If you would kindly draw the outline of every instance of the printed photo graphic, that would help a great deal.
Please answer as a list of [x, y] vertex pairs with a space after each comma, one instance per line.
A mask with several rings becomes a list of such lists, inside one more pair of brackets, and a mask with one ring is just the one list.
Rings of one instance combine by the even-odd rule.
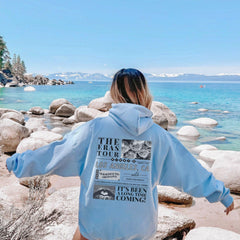
[[151, 141], [146, 141], [132, 140], [124, 139], [122, 140], [121, 153], [121, 157], [124, 158], [133, 159], [150, 160], [151, 158], [151, 145], [152, 145]]
[[110, 186], [98, 185], [94, 185], [94, 189], [93, 198], [95, 199], [110, 200], [114, 200], [115, 198], [115, 186]]

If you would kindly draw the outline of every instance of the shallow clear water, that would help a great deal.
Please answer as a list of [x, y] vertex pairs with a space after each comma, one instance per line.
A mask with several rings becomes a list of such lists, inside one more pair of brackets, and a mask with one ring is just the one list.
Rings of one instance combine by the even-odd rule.
[[[201, 117], [209, 117], [217, 120], [219, 124], [215, 127], [206, 129], [198, 128], [201, 135], [197, 141], [187, 142], [183, 143], [189, 147], [205, 143], [211, 144], [220, 149], [236, 150], [240, 150], [240, 98], [240, 83], [204, 83], [205, 88], [200, 88], [200, 83], [158, 82], [159, 83], [150, 82], [149, 87], [155, 100], [163, 103], [169, 107], [177, 116], [178, 122], [176, 126], [170, 130], [174, 135], [181, 126], [187, 125], [187, 121]], [[23, 88], [0, 88], [0, 108], [10, 108], [18, 110], [27, 110], [34, 106], [40, 106], [43, 108], [48, 108], [50, 104], [54, 99], [61, 98], [65, 98], [71, 102], [77, 107], [81, 105], [87, 105], [92, 99], [103, 96], [110, 87], [110, 82], [77, 82], [73, 85], [55, 86], [34, 86], [37, 90], [33, 92], [25, 92]], [[227, 137], [225, 141], [212, 141], [217, 137], [223, 136]], [[198, 112], [199, 107], [209, 109], [209, 112]], [[191, 104], [191, 102], [198, 102], [198, 104]], [[223, 111], [229, 111], [229, 113], [223, 113]]]

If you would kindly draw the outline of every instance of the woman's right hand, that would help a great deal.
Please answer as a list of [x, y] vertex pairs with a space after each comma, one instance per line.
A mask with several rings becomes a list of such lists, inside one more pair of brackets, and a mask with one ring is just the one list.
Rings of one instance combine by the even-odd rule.
[[225, 214], [228, 215], [230, 211], [232, 211], [234, 208], [234, 200], [231, 205], [223, 211], [227, 213]]

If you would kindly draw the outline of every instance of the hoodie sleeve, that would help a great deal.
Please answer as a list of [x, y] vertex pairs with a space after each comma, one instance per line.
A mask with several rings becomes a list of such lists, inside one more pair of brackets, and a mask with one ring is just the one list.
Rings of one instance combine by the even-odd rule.
[[88, 122], [66, 135], [63, 140], [54, 142], [48, 145], [42, 147], [34, 151], [28, 150], [22, 154], [16, 153], [12, 157], [8, 158], [6, 163], [8, 168], [9, 172], [13, 171], [17, 178], [36, 176], [34, 175], [54, 174], [67, 177], [68, 176], [80, 176], [81, 172], [83, 168], [86, 155], [91, 138], [91, 129], [90, 122]]
[[220, 181], [215, 179], [212, 173], [208, 172], [191, 154], [180, 142], [179, 140], [174, 137], [170, 134], [166, 132], [166, 139], [169, 144], [162, 170], [159, 183], [162, 185], [174, 186], [195, 197], [206, 197], [209, 202], [215, 202], [220, 201], [226, 207], [230, 206], [234, 199], [230, 196], [230, 192], [228, 188], [225, 188], [224, 183]]

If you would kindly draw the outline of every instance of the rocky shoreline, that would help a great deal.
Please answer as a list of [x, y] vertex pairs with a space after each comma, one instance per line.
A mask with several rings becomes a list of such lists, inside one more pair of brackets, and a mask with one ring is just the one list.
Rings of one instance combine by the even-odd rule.
[[59, 85], [74, 84], [74, 82], [72, 81], [64, 81], [60, 79], [50, 79], [41, 75], [35, 75], [37, 76], [30, 75], [26, 75], [26, 73], [22, 79], [20, 79], [17, 77], [12, 75], [10, 71], [6, 70], [2, 70], [4, 71], [0, 71], [0, 88], [3, 87], [22, 87], [28, 85]]
[[[18, 180], [13, 174], [9, 174], [5, 167], [5, 162], [6, 158], [15, 152], [23, 152], [29, 149], [33, 150], [57, 140], [61, 140], [66, 133], [77, 127], [85, 122], [95, 118], [107, 116], [113, 102], [108, 91], [104, 97], [92, 100], [87, 106], [75, 106], [66, 99], [56, 99], [50, 104], [49, 109], [43, 109], [40, 107], [33, 107], [27, 111], [18, 111], [11, 109], [0, 108], [0, 143], [2, 155], [0, 162], [0, 217], [3, 203], [10, 205], [14, 204], [21, 209], [28, 196], [28, 190], [25, 186], [31, 187], [31, 184], [38, 184], [37, 177]], [[195, 214], [193, 219], [184, 215], [184, 209], [194, 209], [195, 205], [198, 200], [187, 194], [181, 192], [171, 187], [158, 186], [159, 206], [159, 221], [158, 230], [155, 239], [177, 239], [182, 236], [184, 231], [192, 233], [187, 235], [186, 239], [196, 239], [196, 233], [191, 231], [196, 225]], [[61, 224], [50, 227], [53, 233], [42, 239], [70, 239], [74, 232], [77, 225], [77, 212], [78, 206], [77, 202], [79, 191], [79, 182], [78, 178], [70, 178], [69, 182], [65, 178], [63, 187], [61, 177], [52, 176], [46, 180], [48, 187], [46, 200], [43, 207], [46, 211], [57, 208], [63, 212], [63, 220]], [[234, 197], [238, 202], [240, 191], [240, 152], [236, 151], [229, 151], [217, 150], [214, 146], [208, 145], [201, 145], [192, 149], [189, 149], [192, 153], [197, 155], [201, 164], [215, 175], [220, 180], [224, 181], [227, 187], [235, 194]], [[177, 123], [176, 115], [166, 106], [159, 102], [154, 101], [151, 110], [153, 113], [152, 119], [162, 127], [167, 129]], [[193, 141], [199, 137], [199, 133], [195, 126], [201, 127], [212, 126], [218, 124], [212, 119], [208, 119], [196, 119], [178, 131], [178, 136], [188, 140]], [[240, 239], [240, 230], [234, 227], [230, 229], [236, 233], [217, 228], [211, 228], [205, 229], [197, 228], [198, 234], [203, 235], [210, 232], [214, 232], [214, 239], [228, 239], [227, 237], [230, 233], [233, 239]], [[232, 213], [239, 217], [239, 209]], [[223, 216], [223, 210], [220, 210]]]

